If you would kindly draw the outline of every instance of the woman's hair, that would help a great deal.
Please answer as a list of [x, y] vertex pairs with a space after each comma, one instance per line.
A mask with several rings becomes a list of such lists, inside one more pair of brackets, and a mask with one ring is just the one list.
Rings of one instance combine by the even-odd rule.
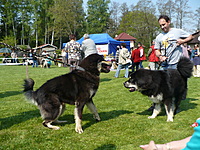
[[161, 19], [165, 19], [167, 23], [168, 22], [170, 21], [170, 18], [166, 15], [160, 15], [158, 21]]
[[76, 39], [76, 35], [72, 34], [70, 35], [69, 36], [70, 41], [71, 40], [75, 40]]
[[126, 47], [126, 43], [121, 43], [120, 45], [124, 47]]

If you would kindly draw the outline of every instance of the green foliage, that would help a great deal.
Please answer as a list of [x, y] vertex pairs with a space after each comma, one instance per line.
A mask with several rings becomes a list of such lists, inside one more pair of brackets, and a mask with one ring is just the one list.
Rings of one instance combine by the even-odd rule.
[[106, 32], [107, 28], [108, 28], [109, 16], [108, 10], [109, 10], [108, 4], [110, 3], [110, 0], [88, 0], [87, 5], [88, 5], [87, 14], [87, 29], [88, 33], [92, 34], [93, 33], [102, 33]]
[[[101, 118], [101, 121], [97, 123], [93, 120], [92, 115], [87, 108], [84, 108], [82, 126], [83, 124], [84, 134], [77, 134], [74, 130], [75, 126], [73, 113], [74, 111], [74, 106], [68, 105], [66, 110], [59, 120], [67, 120], [67, 123], [58, 125], [62, 129], [55, 131], [43, 127], [42, 122], [38, 108], [26, 101], [23, 95], [22, 90], [23, 79], [26, 78], [26, 66], [0, 66], [0, 72], [1, 76], [0, 81], [1, 85], [0, 90], [0, 108], [1, 112], [0, 123], [0, 149], [14, 149], [27, 150], [38, 149], [47, 150], [51, 149], [56, 150], [105, 150], [103, 149], [112, 150], [140, 150], [139, 145], [149, 143], [150, 140], [154, 140], [157, 143], [165, 143], [174, 140], [179, 140], [191, 135], [194, 130], [190, 126], [200, 115], [199, 108], [200, 110], [200, 82], [199, 78], [192, 78], [188, 80], [188, 94], [187, 99], [181, 102], [181, 110], [175, 117], [174, 122], [166, 122], [166, 116], [164, 110], [156, 119], [146, 119], [152, 113], [144, 110], [150, 107], [151, 103], [147, 97], [142, 95], [138, 92], [131, 93], [123, 87], [123, 82], [127, 80], [123, 78], [124, 70], [121, 71], [120, 78], [113, 78], [115, 71], [112, 71], [107, 74], [101, 74], [101, 80], [99, 89], [94, 99], [94, 103], [95, 103]], [[29, 76], [35, 80], [35, 89], [39, 88], [45, 81], [59, 75], [62, 75], [70, 70], [67, 68], [59, 68], [53, 65], [51, 69], [33, 68], [30, 65], [28, 69]], [[145, 62], [145, 66], [147, 66], [147, 62]]]
[[16, 41], [16, 40], [14, 36], [6, 36], [1, 42], [11, 45], [15, 45]]

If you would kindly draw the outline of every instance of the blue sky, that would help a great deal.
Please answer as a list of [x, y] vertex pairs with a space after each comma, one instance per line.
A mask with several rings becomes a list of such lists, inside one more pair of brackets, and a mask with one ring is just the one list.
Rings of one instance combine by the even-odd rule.
[[[193, 11], [193, 12], [199, 8], [200, 6], [200, 0], [188, 0], [188, 4], [190, 8], [189, 10]], [[121, 4], [125, 2], [128, 4], [126, 5], [132, 5], [132, 4], [136, 5], [139, 0], [111, 0], [109, 1], [114, 1], [120, 3]], [[186, 26], [191, 28], [189, 29], [188, 28], [188, 32], [190, 30], [190, 32], [193, 31], [191, 32], [195, 32], [195, 30], [192, 26]], [[87, 3], [88, 0], [83, 0], [84, 4], [84, 7], [86, 7]], [[157, 1], [157, 0], [151, 0], [154, 4], [155, 6]], [[200, 15], [198, 16], [196, 17], [200, 17]]]
[[[190, 9], [196, 10], [199, 6], [200, 8], [200, 0], [188, 0], [188, 5], [192, 8]], [[138, 4], [136, 3], [140, 0], [112, 0], [110, 1], [115, 1], [122, 4], [122, 3], [126, 2], [128, 5], [135, 4], [133, 5]], [[88, 0], [83, 0], [85, 5], [86, 5], [87, 1]], [[156, 1], [158, 0], [152, 0], [153, 3], [156, 4]]]

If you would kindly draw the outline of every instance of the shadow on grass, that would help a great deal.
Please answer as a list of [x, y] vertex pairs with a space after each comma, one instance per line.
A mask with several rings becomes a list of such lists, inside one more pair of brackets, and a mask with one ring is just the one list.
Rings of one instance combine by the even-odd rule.
[[100, 79], [100, 82], [109, 81], [113, 79], [108, 78], [102, 78], [104, 79]]
[[[106, 112], [100, 112], [99, 115], [101, 119], [101, 123], [103, 121], [105, 121], [115, 118], [119, 117], [121, 115], [133, 113], [133, 111], [121, 110], [112, 110], [114, 111]], [[85, 129], [91, 126], [96, 123], [98, 122], [94, 119], [92, 114], [90, 113], [84, 114], [83, 112], [83, 115], [82, 120], [85, 121], [89, 121], [89, 122], [83, 125], [83, 129]], [[74, 119], [74, 115], [72, 114], [68, 115], [65, 115], [60, 117], [59, 120], [66, 120], [67, 118], [67, 122], [62, 124], [59, 124], [59, 126], [64, 126], [66, 124], [71, 124], [75, 122]]]
[[107, 145], [103, 145], [93, 150], [116, 150], [117, 149], [115, 145], [113, 144], [105, 144]]
[[21, 94], [23, 92], [19, 91], [7, 91], [0, 93], [0, 98], [3, 98], [15, 95]]
[[[187, 100], [182, 100], [178, 110], [178, 113], [183, 111], [187, 111], [187, 110], [196, 108], [197, 104], [193, 103], [191, 103], [191, 101], [195, 101], [199, 99], [189, 98], [185, 99]], [[139, 113], [136, 114], [143, 115], [151, 115], [152, 113], [152, 111], [145, 110]], [[160, 114], [158, 115], [161, 116], [165, 116], [166, 114], [165, 109], [163, 104], [162, 106], [162, 110]]]
[[26, 121], [36, 117], [40, 117], [40, 115], [39, 110], [33, 110], [31, 111], [23, 112], [15, 116], [8, 117], [4, 118], [0, 118], [1, 126], [0, 125], [0, 130], [5, 129], [12, 127], [12, 126]]

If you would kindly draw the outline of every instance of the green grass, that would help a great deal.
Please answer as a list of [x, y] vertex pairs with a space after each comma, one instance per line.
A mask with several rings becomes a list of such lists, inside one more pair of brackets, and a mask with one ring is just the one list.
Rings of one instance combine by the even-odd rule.
[[[181, 102], [181, 112], [175, 116], [174, 122], [166, 122], [165, 110], [156, 119], [146, 119], [152, 113], [145, 110], [150, 107], [151, 103], [148, 98], [137, 92], [131, 93], [123, 87], [123, 82], [127, 79], [123, 78], [124, 70], [121, 71], [120, 78], [114, 78], [114, 70], [107, 74], [101, 74], [101, 80], [99, 89], [94, 99], [95, 104], [102, 120], [97, 123], [93, 119], [91, 114], [87, 108], [84, 109], [82, 126], [84, 130], [84, 134], [79, 134], [75, 132], [74, 115], [73, 117], [74, 106], [68, 105], [66, 110], [59, 120], [67, 120], [67, 123], [59, 125], [61, 129], [56, 131], [45, 128], [42, 124], [42, 120], [40, 116], [39, 111], [36, 106], [26, 101], [23, 95], [22, 90], [23, 81], [26, 77], [26, 66], [0, 66], [0, 129], [0, 149], [5, 150], [68, 150], [140, 150], [139, 145], [148, 143], [151, 139], [158, 143], [164, 143], [173, 140], [178, 140], [187, 137], [193, 133], [193, 128], [189, 127], [200, 115], [200, 78], [191, 78], [188, 85], [189, 89], [187, 99]], [[28, 70], [29, 76], [35, 80], [35, 89], [41, 86], [46, 80], [65, 73], [68, 72], [68, 68], [59, 68], [54, 66], [50, 69], [36, 68], [29, 66]]]

